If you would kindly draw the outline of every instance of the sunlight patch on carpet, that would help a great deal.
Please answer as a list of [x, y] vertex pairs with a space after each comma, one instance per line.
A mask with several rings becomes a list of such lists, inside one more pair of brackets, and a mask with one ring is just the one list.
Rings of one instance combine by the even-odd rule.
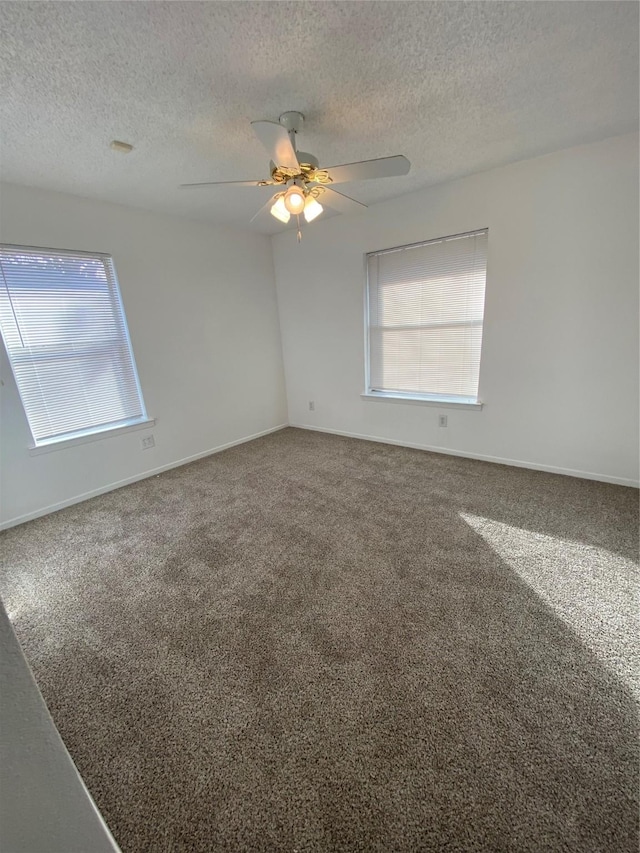
[[638, 567], [636, 563], [609, 550], [532, 531], [487, 518], [460, 512], [460, 516], [537, 595], [567, 624], [598, 659], [618, 676], [640, 700], [640, 648], [636, 638], [640, 636], [640, 622], [637, 605]]

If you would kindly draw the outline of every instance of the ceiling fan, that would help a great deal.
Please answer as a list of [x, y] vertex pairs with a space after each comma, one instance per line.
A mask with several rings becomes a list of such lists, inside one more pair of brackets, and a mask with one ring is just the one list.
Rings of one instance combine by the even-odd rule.
[[405, 175], [410, 171], [410, 162], [406, 157], [399, 155], [363, 161], [321, 169], [317, 158], [311, 154], [296, 150], [296, 135], [302, 131], [304, 116], [298, 111], [289, 111], [280, 115], [278, 123], [270, 121], [255, 121], [251, 124], [258, 138], [266, 148], [271, 158], [269, 179], [259, 180], [189, 183], [180, 186], [185, 189], [218, 186], [255, 187], [274, 186], [280, 188], [254, 216], [251, 222], [268, 210], [277, 219], [286, 224], [292, 215], [298, 218], [298, 241], [301, 237], [299, 216], [303, 215], [308, 224], [323, 212], [323, 203], [340, 214], [365, 209], [365, 205], [333, 189], [330, 185], [368, 179]]

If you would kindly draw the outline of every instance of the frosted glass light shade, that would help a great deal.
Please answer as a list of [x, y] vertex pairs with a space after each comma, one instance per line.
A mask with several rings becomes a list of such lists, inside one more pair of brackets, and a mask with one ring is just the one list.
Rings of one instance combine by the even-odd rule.
[[306, 202], [304, 213], [305, 220], [309, 223], [312, 221], [323, 212], [323, 207], [316, 199], [309, 197]]
[[270, 210], [270, 213], [277, 219], [286, 224], [290, 218], [290, 214], [285, 205], [285, 201], [283, 196], [280, 196]]
[[296, 186], [292, 186], [286, 193], [284, 197], [284, 204], [287, 210], [291, 214], [298, 215], [303, 212], [305, 205], [305, 196], [302, 190]]

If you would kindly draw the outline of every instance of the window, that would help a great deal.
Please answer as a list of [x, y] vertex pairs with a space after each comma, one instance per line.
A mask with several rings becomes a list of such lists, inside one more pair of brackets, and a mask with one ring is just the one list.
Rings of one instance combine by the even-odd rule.
[[0, 245], [0, 329], [36, 447], [148, 421], [140, 389], [113, 262], [108, 255], [26, 247]]
[[452, 403], [477, 404], [486, 274], [487, 229], [367, 254], [368, 372], [367, 394], [372, 396], [401, 397]]

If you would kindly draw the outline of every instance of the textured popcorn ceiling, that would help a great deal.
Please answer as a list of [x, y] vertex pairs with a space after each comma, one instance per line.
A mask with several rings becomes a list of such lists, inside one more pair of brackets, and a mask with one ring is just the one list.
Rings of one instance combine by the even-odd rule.
[[[218, 2], [85, 2], [1, 2], [1, 167], [4, 180], [272, 233], [283, 228], [267, 215], [250, 226], [248, 220], [270, 195], [264, 188], [178, 191], [182, 182], [260, 178], [268, 175], [268, 158], [248, 125], [252, 119], [277, 119], [282, 111], [296, 109], [306, 114], [306, 127], [298, 147], [315, 154], [324, 166], [401, 153], [413, 162], [409, 176], [343, 185], [342, 190], [369, 204], [444, 180], [638, 128], [638, 4], [631, 2]], [[132, 143], [136, 150], [126, 156], [108, 148], [113, 138]]]

